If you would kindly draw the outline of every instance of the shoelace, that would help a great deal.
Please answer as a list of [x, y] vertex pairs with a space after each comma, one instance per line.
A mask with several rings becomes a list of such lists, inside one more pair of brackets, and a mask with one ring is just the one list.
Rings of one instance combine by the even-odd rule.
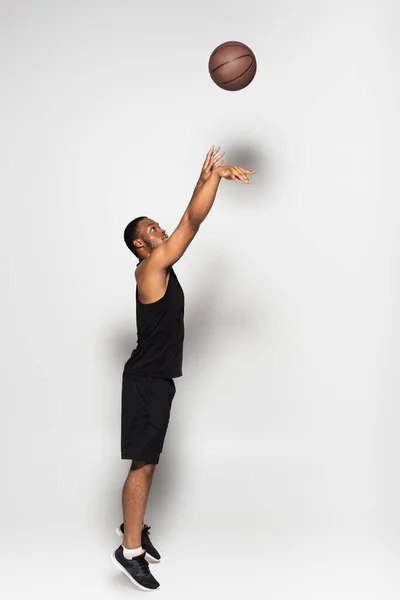
[[135, 558], [140, 570], [144, 575], [148, 575], [150, 574], [149, 565], [145, 558], [145, 554]]
[[149, 539], [149, 530], [151, 527], [152, 526], [147, 526], [142, 530], [142, 534], [147, 537], [147, 541], [151, 541]]

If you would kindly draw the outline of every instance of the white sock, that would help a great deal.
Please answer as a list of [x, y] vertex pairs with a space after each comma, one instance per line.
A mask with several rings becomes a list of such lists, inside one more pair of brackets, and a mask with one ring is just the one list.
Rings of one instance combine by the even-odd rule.
[[129, 549], [125, 548], [122, 544], [123, 552], [123, 554], [126, 559], [131, 559], [140, 555], [144, 553], [144, 549], [141, 547], [134, 549]]

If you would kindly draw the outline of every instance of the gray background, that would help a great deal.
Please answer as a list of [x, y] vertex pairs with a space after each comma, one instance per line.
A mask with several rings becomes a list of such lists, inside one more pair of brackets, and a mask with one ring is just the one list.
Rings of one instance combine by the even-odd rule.
[[[179, 379], [165, 448], [155, 475], [146, 519], [164, 560], [152, 570], [161, 583], [159, 598], [379, 599], [398, 598], [398, 513], [396, 435], [398, 414], [399, 294], [399, 10], [394, 2], [379, 0], [228, 2], [38, 1], [0, 2], [1, 120], [1, 265], [2, 269], [1, 352], [1, 589], [10, 598], [124, 598], [139, 592], [113, 568], [108, 557], [118, 544], [114, 531], [121, 518], [120, 492], [129, 465], [119, 458], [121, 370], [136, 342], [133, 275], [136, 261], [123, 244], [122, 232], [128, 220], [145, 213], [172, 233], [189, 201], [209, 146], [218, 143], [226, 150], [226, 163], [256, 169], [252, 186], [222, 180], [215, 205], [188, 251], [175, 268], [187, 296], [184, 378]], [[208, 58], [214, 47], [227, 40], [241, 40], [252, 48], [258, 60], [257, 76], [247, 89], [234, 93], [221, 90], [208, 77]]]

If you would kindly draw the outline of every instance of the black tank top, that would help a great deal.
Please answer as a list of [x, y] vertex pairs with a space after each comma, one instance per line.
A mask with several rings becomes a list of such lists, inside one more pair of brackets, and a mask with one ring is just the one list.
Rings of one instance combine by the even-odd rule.
[[183, 343], [184, 337], [184, 295], [183, 290], [172, 267], [166, 292], [162, 298], [152, 304], [144, 304], [140, 302], [138, 294], [138, 286], [136, 286], [136, 313], [138, 341], [137, 346], [132, 352], [131, 356], [125, 364], [124, 371], [135, 374], [163, 378], [174, 378], [182, 376]]

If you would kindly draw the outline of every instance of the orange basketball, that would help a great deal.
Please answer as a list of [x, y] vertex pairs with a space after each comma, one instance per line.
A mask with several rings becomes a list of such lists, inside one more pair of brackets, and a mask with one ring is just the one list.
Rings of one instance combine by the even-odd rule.
[[237, 41], [228, 41], [218, 46], [212, 53], [209, 60], [209, 72], [212, 79], [220, 88], [230, 91], [238, 91], [248, 86], [255, 76], [257, 67], [255, 55], [247, 45]]

